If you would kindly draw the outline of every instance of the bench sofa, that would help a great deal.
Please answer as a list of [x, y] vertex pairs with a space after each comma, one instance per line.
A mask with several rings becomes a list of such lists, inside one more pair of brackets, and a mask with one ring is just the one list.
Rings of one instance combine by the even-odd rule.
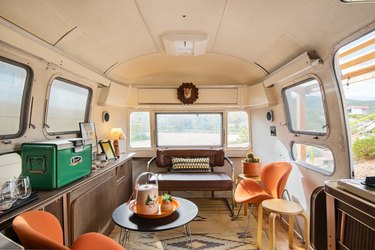
[[[158, 149], [155, 156], [150, 159], [147, 164], [147, 171], [150, 171], [151, 164], [156, 160], [156, 166], [159, 170], [157, 172], [158, 183], [160, 191], [165, 191], [169, 192], [176, 191], [211, 191], [211, 196], [214, 197], [214, 191], [231, 191], [231, 206], [226, 198], [225, 200], [233, 216], [235, 179], [234, 178], [234, 169], [233, 162], [227, 157], [222, 149]], [[209, 164], [210, 172], [175, 172], [173, 164], [176, 158], [186, 158], [190, 159], [205, 158], [208, 160]], [[227, 162], [230, 169], [229, 170], [225, 168], [225, 161]]]

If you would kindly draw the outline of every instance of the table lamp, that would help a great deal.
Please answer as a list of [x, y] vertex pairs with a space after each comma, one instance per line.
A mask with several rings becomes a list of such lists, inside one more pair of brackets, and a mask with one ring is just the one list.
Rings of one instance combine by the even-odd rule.
[[116, 156], [119, 157], [120, 157], [120, 153], [119, 142], [120, 139], [125, 139], [124, 136], [125, 135], [122, 129], [120, 128], [112, 128], [109, 135], [109, 139], [112, 140], [113, 140], [113, 144]]

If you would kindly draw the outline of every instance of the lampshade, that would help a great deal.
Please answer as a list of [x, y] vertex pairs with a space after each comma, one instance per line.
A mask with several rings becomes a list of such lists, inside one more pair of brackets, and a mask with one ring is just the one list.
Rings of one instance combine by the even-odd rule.
[[183, 55], [191, 55], [196, 56], [205, 54], [207, 45], [207, 40], [208, 38], [206, 34], [185, 33], [183, 34], [164, 34], [162, 37], [165, 49], [167, 54], [178, 56]]
[[125, 135], [123, 130], [120, 128], [112, 128], [110, 132], [109, 137], [110, 140], [114, 140], [125, 139]]

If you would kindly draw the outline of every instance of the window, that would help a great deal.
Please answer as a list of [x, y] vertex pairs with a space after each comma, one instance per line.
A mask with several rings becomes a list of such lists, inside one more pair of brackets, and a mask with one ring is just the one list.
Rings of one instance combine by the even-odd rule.
[[150, 124], [150, 113], [148, 112], [132, 112], [130, 115], [130, 139], [129, 143], [132, 148], [149, 148], [151, 147]]
[[323, 97], [319, 81], [315, 78], [309, 78], [290, 87], [285, 88], [282, 92], [284, 100], [288, 122], [289, 131], [300, 134], [323, 135], [327, 134], [327, 125]]
[[351, 138], [351, 142], [354, 178], [362, 178], [375, 175], [375, 82], [375, 30], [339, 49], [336, 54], [337, 76], [342, 92], [342, 100], [346, 111], [348, 132]]
[[52, 82], [50, 89], [46, 119], [46, 130], [49, 135], [65, 134], [72, 133], [79, 133], [79, 122], [87, 122], [88, 120], [91, 101], [92, 91], [90, 88], [82, 86], [78, 84], [62, 78], [55, 78]]
[[179, 146], [223, 146], [222, 137], [222, 113], [156, 113], [156, 139], [158, 147]]
[[0, 80], [1, 84], [0, 95], [0, 138], [2, 139], [19, 137], [23, 135], [27, 128], [28, 113], [31, 94], [32, 72], [28, 66], [0, 57]]
[[332, 174], [334, 170], [334, 160], [332, 152], [329, 148], [321, 146], [313, 145], [308, 145], [300, 143], [293, 143], [292, 148], [292, 153], [293, 159], [300, 163], [300, 164], [326, 174]]
[[243, 111], [235, 111], [233, 112], [228, 112], [227, 115], [227, 147], [232, 147], [245, 148], [249, 147], [249, 129], [248, 116], [247, 112]]

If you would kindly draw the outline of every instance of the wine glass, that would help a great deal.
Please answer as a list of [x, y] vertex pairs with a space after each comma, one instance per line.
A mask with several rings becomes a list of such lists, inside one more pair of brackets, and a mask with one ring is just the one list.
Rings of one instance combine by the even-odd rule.
[[17, 199], [18, 197], [18, 193], [15, 180], [16, 179], [12, 178], [10, 179], [3, 179], [0, 181], [1, 185], [0, 194], [0, 211], [5, 210], [10, 208]]
[[23, 199], [28, 198], [31, 194], [31, 186], [29, 176], [20, 176], [19, 178], [15, 180], [18, 194], [18, 198]]

